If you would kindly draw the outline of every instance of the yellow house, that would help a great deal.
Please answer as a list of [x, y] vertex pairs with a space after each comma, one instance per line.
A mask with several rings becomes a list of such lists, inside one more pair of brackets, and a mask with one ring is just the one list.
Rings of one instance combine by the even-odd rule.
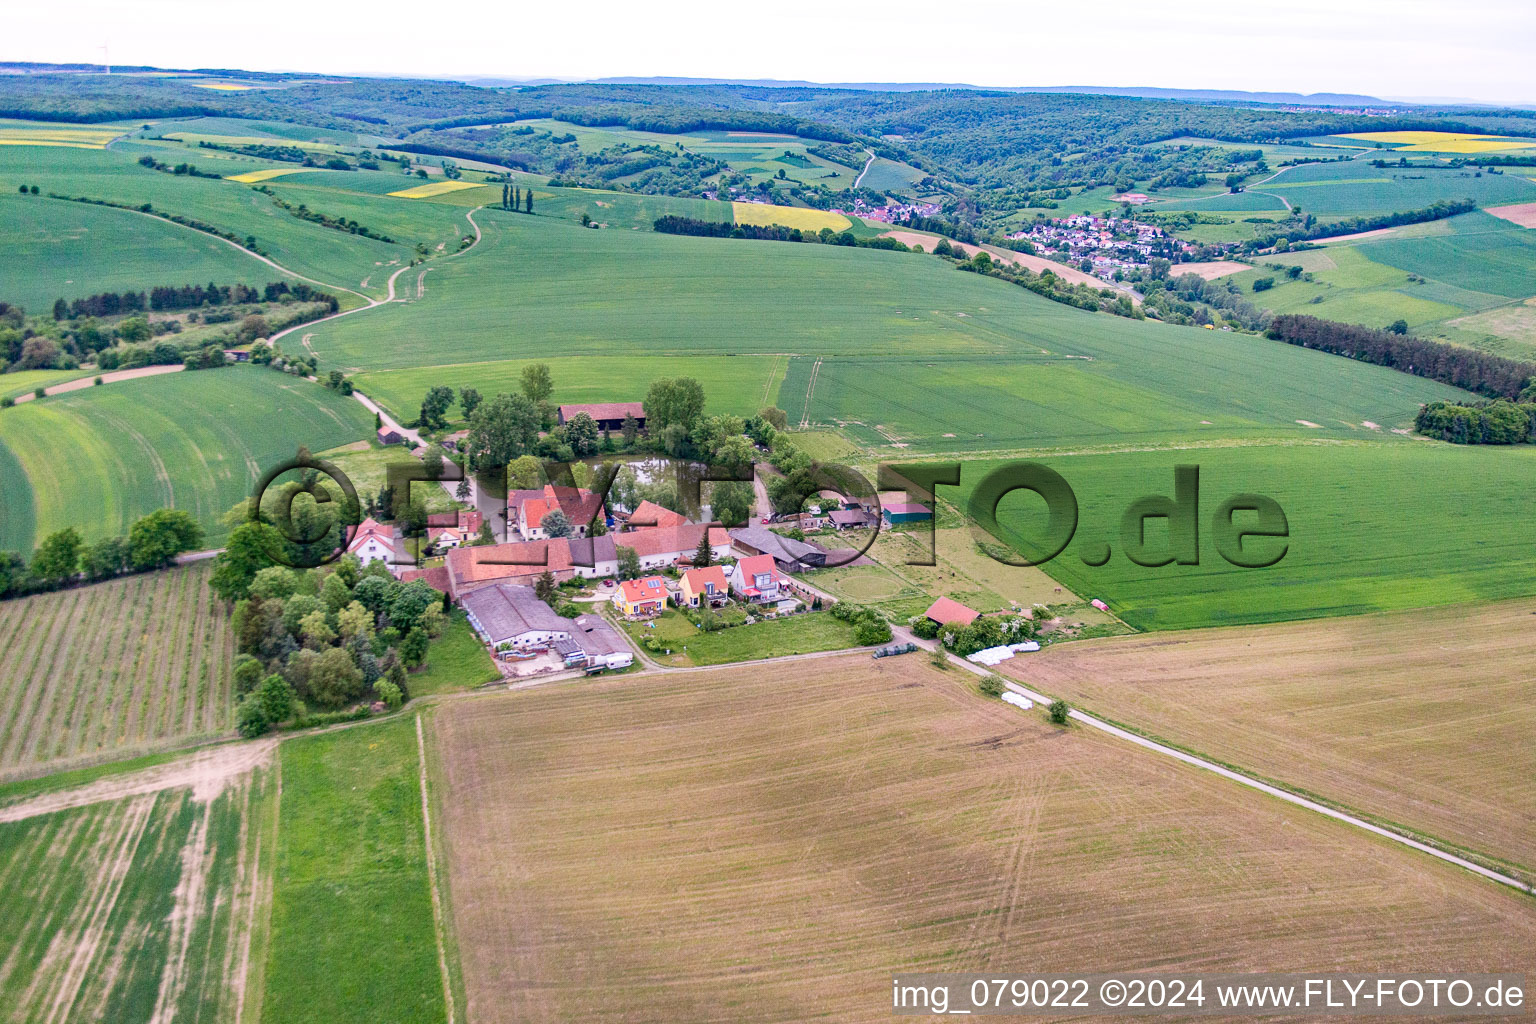
[[625, 617], [634, 618], [658, 614], [664, 609], [668, 596], [665, 577], [651, 576], [635, 580], [623, 580], [613, 597], [614, 603]]

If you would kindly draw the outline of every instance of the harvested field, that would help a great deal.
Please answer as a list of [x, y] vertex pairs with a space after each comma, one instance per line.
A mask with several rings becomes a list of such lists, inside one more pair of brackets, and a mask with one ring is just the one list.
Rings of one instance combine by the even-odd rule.
[[1536, 781], [1530, 741], [1536, 730], [1536, 635], [1531, 628], [1536, 601], [1520, 601], [1289, 624], [1084, 642], [1004, 663], [1004, 671], [1033, 687], [1212, 757], [1526, 869], [1536, 876]]
[[1183, 263], [1172, 265], [1169, 277], [1177, 277], [1184, 274], [1193, 273], [1205, 280], [1210, 280], [1252, 269], [1250, 265], [1234, 261], [1214, 261], [1199, 263]]
[[233, 724], [233, 636], [224, 606], [212, 596], [206, 583], [212, 566], [206, 562], [8, 602], [0, 623], [0, 778], [10, 769], [152, 749], [187, 739], [228, 733]]
[[1521, 203], [1487, 208], [1486, 212], [1500, 218], [1511, 222], [1525, 228], [1536, 228], [1536, 203]]
[[1529, 971], [1536, 963], [1536, 923], [1526, 897], [1338, 824], [1083, 729], [1061, 730], [976, 694], [959, 672], [939, 673], [921, 659], [855, 656], [817, 661], [815, 672], [737, 671], [559, 686], [446, 705], [436, 714], [450, 872], [455, 910], [471, 1021], [888, 1020], [889, 978], [897, 970], [1071, 969], [1398, 969], [1436, 964]]
[[110, 1021], [114, 1024], [179, 1021], [237, 1021], [245, 1004], [246, 973], [255, 936], [264, 928], [265, 876], [270, 873], [270, 826], [278, 783], [266, 769], [240, 773], [215, 789], [161, 788], [23, 818], [0, 825], [0, 1014], [8, 1021]]

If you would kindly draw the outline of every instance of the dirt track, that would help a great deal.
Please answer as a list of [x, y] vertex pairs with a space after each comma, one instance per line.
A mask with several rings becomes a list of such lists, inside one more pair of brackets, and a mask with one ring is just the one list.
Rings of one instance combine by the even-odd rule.
[[[975, 246], [950, 240], [950, 246], [972, 257], [978, 251], [985, 251], [995, 259], [1021, 266], [1038, 274], [1048, 270], [1072, 284], [1085, 284], [1095, 288], [1116, 288], [1112, 284], [1080, 270], [1042, 257], [1006, 250], [993, 246]], [[910, 231], [894, 230], [882, 233], [882, 237], [891, 238], [909, 246], [920, 246], [930, 253], [938, 241], [937, 237]]]
[[169, 763], [138, 771], [112, 776], [75, 788], [40, 795], [0, 809], [0, 825], [72, 808], [180, 787], [191, 787], [195, 801], [206, 803], [218, 796], [231, 781], [269, 762], [278, 742], [277, 736], [261, 740], [226, 744], [204, 750]]

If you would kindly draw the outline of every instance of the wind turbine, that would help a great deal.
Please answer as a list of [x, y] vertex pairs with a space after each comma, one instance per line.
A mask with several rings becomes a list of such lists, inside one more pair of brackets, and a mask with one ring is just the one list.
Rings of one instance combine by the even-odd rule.
[[103, 63], [106, 75], [111, 75], [111, 68], [107, 44], [104, 44], [99, 47], [103, 54]]

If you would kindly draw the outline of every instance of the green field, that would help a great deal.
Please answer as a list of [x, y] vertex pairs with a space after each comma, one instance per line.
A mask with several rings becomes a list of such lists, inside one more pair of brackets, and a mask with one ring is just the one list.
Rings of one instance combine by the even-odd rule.
[[10, 372], [0, 376], [0, 398], [32, 394], [37, 387], [48, 387], [85, 375], [85, 371], [77, 370], [25, 370]]
[[[1380, 328], [1402, 318], [1415, 333], [1442, 338], [1518, 358], [1536, 355], [1536, 343], [1527, 323], [1503, 311], [1536, 293], [1536, 233], [1479, 210], [1458, 217], [1395, 229], [1388, 234], [1331, 244], [1322, 249], [1264, 257], [1262, 267], [1232, 277], [1246, 292], [1257, 277], [1271, 277], [1277, 282], [1271, 290], [1251, 296], [1255, 304], [1283, 313], [1302, 313]], [[1301, 266], [1313, 279], [1290, 280], [1276, 271], [1292, 265]]]
[[280, 748], [283, 789], [273, 892], [271, 949], [265, 972], [263, 1019], [293, 1024], [441, 1023], [446, 1016], [426, 858], [415, 717], [291, 740]]
[[225, 241], [202, 232], [134, 212], [40, 197], [21, 197], [8, 188], [0, 193], [0, 219], [6, 226], [0, 242], [6, 267], [3, 301], [18, 303], [33, 314], [46, 314], [56, 298], [73, 299], [104, 291], [143, 290], [154, 285], [212, 281], [258, 285], [283, 277], [280, 273]]
[[[440, 205], [311, 189], [279, 179], [267, 183], [288, 201], [336, 217], [345, 216], [397, 240], [390, 244], [301, 220], [278, 208], [268, 196], [238, 182], [160, 173], [137, 165], [140, 152], [149, 152], [166, 164], [189, 161], [211, 167], [220, 160], [213, 152], [162, 144], [151, 146], [120, 144], [109, 150], [0, 147], [0, 192], [15, 193], [15, 184], [36, 182], [43, 191], [137, 205], [149, 202], [155, 210], [192, 218], [243, 237], [254, 234], [258, 244], [283, 266], [336, 287], [355, 288], [380, 297], [384, 294], [382, 266], [407, 261], [416, 242], [456, 244], [463, 219]], [[121, 254], [104, 246], [69, 267], [83, 294], [101, 290], [94, 281], [99, 274], [121, 281], [124, 273], [114, 270]], [[37, 234], [14, 236], [9, 232], [0, 241], [0, 257], [10, 266], [35, 255], [40, 244]], [[219, 171], [233, 173], [272, 165], [261, 162], [225, 161]], [[54, 244], [62, 259], [79, 250], [63, 233]], [[272, 279], [272, 270], [245, 256], [261, 281]], [[137, 280], [137, 286], [183, 282], [179, 276], [170, 281]], [[381, 172], [354, 172], [360, 177], [376, 174], [398, 182], [405, 180]], [[31, 287], [46, 294], [56, 290], [43, 281]], [[158, 273], [171, 273], [179, 264], [166, 262]], [[128, 265], [153, 270], [153, 261]], [[371, 275], [374, 279], [366, 289], [359, 283]]]
[[0, 824], [0, 1005], [9, 1021], [102, 1020], [128, 1024], [173, 1020], [236, 1021], [242, 1004], [253, 934], [262, 919], [255, 912], [257, 868], [271, 852], [263, 848], [277, 787], [269, 772], [259, 771], [195, 796], [190, 788], [162, 789]]
[[292, 455], [301, 444], [316, 452], [369, 436], [373, 419], [359, 403], [307, 381], [250, 366], [135, 379], [31, 402], [0, 412], [0, 481], [6, 512], [0, 519], [0, 548], [30, 552], [37, 538], [66, 526], [76, 526], [89, 541], [124, 533], [135, 517], [171, 505], [189, 512], [203, 525], [209, 546], [217, 545], [224, 532], [217, 519], [244, 497], [264, 471]]
[[[560, 402], [641, 398], [650, 379], [689, 370], [704, 379], [713, 409], [749, 412], [776, 398], [792, 419], [842, 425], [863, 444], [909, 443], [916, 450], [992, 449], [1032, 444], [1176, 440], [1207, 435], [1298, 433], [1297, 418], [1327, 423], [1334, 432], [1368, 419], [1396, 426], [1411, 419], [1420, 402], [1459, 393], [1440, 385], [1259, 339], [1083, 313], [999, 281], [957, 272], [937, 258], [838, 247], [675, 237], [641, 232], [586, 231], [569, 224], [487, 210], [483, 246], [432, 271], [425, 299], [315, 326], [312, 342], [324, 365], [368, 370], [362, 385], [396, 412], [409, 416], [428, 386], [440, 382], [492, 390], [511, 386], [523, 361], [557, 354], [555, 377]], [[780, 353], [799, 353], [779, 371]], [[486, 288], [485, 280], [509, 281], [506, 288]]]
[[57, 761], [130, 755], [134, 751], [232, 734], [235, 695], [230, 672], [235, 647], [226, 607], [207, 587], [211, 562], [137, 575], [60, 592], [35, 595], [8, 603], [0, 628], [0, 771]]
[[[1102, 598], [1119, 617], [1141, 629], [1163, 629], [1264, 622], [1499, 599], [1536, 593], [1536, 552], [1526, 527], [1531, 508], [1529, 482], [1536, 467], [1536, 452], [1386, 440], [1376, 443], [1263, 445], [1168, 452], [1138, 452], [1041, 459], [1064, 476], [1076, 493], [1080, 515], [1075, 540], [1044, 568], [1083, 598]], [[1145, 495], [1171, 495], [1175, 464], [1200, 466], [1200, 565], [1145, 568], [1128, 561], [1121, 538], [1120, 517], [1133, 501]], [[1237, 569], [1217, 555], [1210, 522], [1220, 501], [1243, 492], [1266, 494], [1279, 502], [1287, 517], [1291, 540], [1283, 560], [1267, 569]], [[1026, 491], [1005, 499], [999, 516], [1005, 539], [1024, 551], [1028, 538], [1043, 537], [1043, 503]], [[988, 472], [988, 462], [965, 465], [961, 496]], [[1114, 552], [1108, 564], [1094, 569], [1082, 561], [1108, 543]], [[1161, 552], [1166, 531], [1154, 523], [1147, 528], [1152, 550]]]

